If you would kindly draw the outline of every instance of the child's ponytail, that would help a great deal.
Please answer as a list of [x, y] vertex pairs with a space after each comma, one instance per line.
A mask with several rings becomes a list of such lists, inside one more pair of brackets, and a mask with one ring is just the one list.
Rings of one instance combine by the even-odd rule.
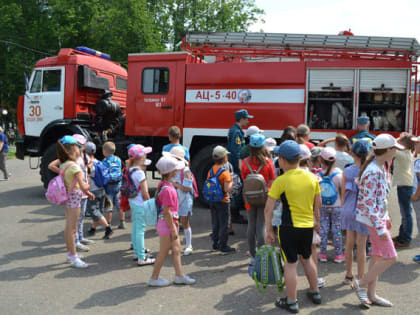
[[71, 159], [70, 155], [73, 149], [72, 146], [74, 145], [70, 144], [62, 144], [59, 139], [57, 142], [56, 149], [57, 156], [61, 163], [65, 163], [66, 161]]
[[362, 158], [362, 160], [364, 159], [362, 166], [360, 169], [359, 176], [359, 180], [360, 180], [363, 173], [366, 169], [369, 164], [374, 160], [376, 156], [378, 156], [382, 155], [387, 152], [388, 149], [377, 149], [375, 150], [369, 154], [367, 158]]

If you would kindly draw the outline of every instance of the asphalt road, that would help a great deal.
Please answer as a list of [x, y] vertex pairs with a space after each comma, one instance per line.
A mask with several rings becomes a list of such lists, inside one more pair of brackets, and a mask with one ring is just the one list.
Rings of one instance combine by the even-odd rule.
[[[28, 161], [8, 160], [8, 166], [13, 175], [8, 182], [0, 182], [0, 210], [3, 216], [0, 243], [0, 314], [228, 314], [288, 313], [276, 308], [273, 303], [278, 294], [275, 288], [268, 288], [264, 294], [260, 294], [247, 273], [248, 263], [245, 225], [234, 225], [236, 235], [229, 240], [238, 252], [225, 257], [210, 251], [210, 217], [207, 209], [195, 207], [192, 220], [194, 255], [182, 258], [184, 271], [198, 280], [195, 286], [172, 286], [165, 288], [148, 288], [147, 283], [152, 271], [152, 266], [139, 267], [132, 261], [129, 230], [116, 230], [111, 240], [102, 241], [103, 230], [93, 238], [96, 242], [85, 256], [90, 266], [87, 270], [74, 270], [65, 263], [65, 250], [63, 238], [64, 220], [64, 208], [53, 206], [46, 201], [38, 170], [30, 170]], [[378, 287], [379, 294], [390, 299], [394, 304], [392, 310], [373, 306], [368, 312], [360, 309], [357, 298], [351, 288], [341, 284], [344, 277], [344, 266], [332, 263], [320, 264], [319, 273], [328, 282], [322, 290], [323, 303], [319, 306], [312, 305], [304, 295], [308, 285], [299, 266], [298, 298], [302, 314], [363, 314], [420, 314], [417, 304], [420, 288], [419, 275], [420, 265], [410, 261], [415, 254], [420, 254], [419, 242], [416, 238], [412, 248], [399, 252], [399, 262], [384, 273]], [[158, 249], [158, 238], [153, 228], [146, 231], [146, 244], [155, 253]], [[393, 191], [390, 208], [394, 223], [394, 236], [400, 221], [399, 210], [395, 202], [395, 191]], [[171, 279], [175, 276], [169, 258], [162, 271], [163, 277]], [[333, 248], [329, 245], [329, 257], [333, 259]], [[86, 219], [85, 229], [90, 228], [89, 219]]]

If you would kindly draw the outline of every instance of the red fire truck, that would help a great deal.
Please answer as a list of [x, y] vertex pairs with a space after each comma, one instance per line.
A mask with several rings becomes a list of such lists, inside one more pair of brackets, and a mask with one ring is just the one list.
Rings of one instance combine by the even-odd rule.
[[[306, 123], [311, 127], [313, 140], [329, 138], [341, 132], [350, 136], [356, 133], [356, 118], [362, 114], [371, 117], [371, 128], [376, 132], [398, 133], [404, 130], [418, 134], [418, 97], [417, 58], [420, 54], [420, 46], [415, 39], [403, 38], [327, 35], [244, 33], [188, 33], [184, 38], [182, 47], [184, 52], [170, 53], [130, 54], [128, 58], [128, 83], [124, 132], [120, 133], [116, 130], [109, 134], [109, 138], [125, 149], [126, 144], [134, 142], [152, 145], [156, 159], [167, 140], [167, 129], [173, 125], [180, 126], [183, 136], [183, 144], [190, 149], [192, 167], [200, 187], [211, 163], [211, 150], [214, 145], [225, 143], [229, 127], [234, 124], [234, 111], [245, 107], [254, 117], [252, 123], [265, 130], [265, 136], [279, 138], [285, 126]], [[70, 121], [82, 129], [100, 145], [102, 128], [91, 129], [87, 124], [95, 120], [95, 98], [91, 102], [82, 113], [75, 99], [64, 107]], [[51, 159], [44, 154], [46, 145], [36, 153], [43, 155], [44, 165]], [[80, 88], [74, 84], [67, 88], [73, 93]], [[35, 70], [47, 66], [38, 63]], [[26, 100], [21, 106], [27, 111]], [[26, 121], [19, 121], [26, 129]], [[78, 118], [79, 113], [87, 115]], [[86, 124], [80, 125], [81, 120]]]

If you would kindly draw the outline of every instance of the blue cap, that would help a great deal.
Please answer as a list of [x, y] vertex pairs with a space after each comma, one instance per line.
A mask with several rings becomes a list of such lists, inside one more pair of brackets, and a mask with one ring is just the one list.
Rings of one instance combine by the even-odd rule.
[[360, 157], [364, 157], [367, 156], [370, 150], [368, 142], [364, 140], [359, 140], [352, 145], [351, 149], [353, 153]]
[[74, 144], [78, 146], [78, 147], [82, 147], [81, 146], [78, 142], [73, 136], [67, 135], [65, 136], [64, 136], [60, 139], [60, 143], [65, 144]]
[[264, 135], [260, 134], [252, 134], [250, 138], [250, 146], [253, 147], [259, 148], [263, 146], [265, 143], [266, 137]]
[[360, 125], [366, 125], [370, 123], [370, 118], [367, 116], [361, 116], [357, 118], [357, 124]]
[[292, 140], [287, 140], [283, 142], [282, 143], [282, 144], [275, 148], [279, 148], [278, 149], [274, 151], [283, 158], [287, 160], [293, 160], [300, 157], [301, 151], [300, 147], [298, 143]]
[[254, 118], [254, 116], [248, 114], [248, 113], [246, 109], [242, 109], [235, 112], [235, 117], [236, 121], [238, 121], [242, 118]]

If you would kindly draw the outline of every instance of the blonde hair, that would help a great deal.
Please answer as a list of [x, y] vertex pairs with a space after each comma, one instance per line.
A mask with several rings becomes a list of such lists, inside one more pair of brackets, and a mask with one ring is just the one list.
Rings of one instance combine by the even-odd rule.
[[103, 146], [103, 149], [107, 152], [111, 154], [114, 154], [116, 150], [116, 147], [114, 143], [110, 141], [106, 142], [105, 142]]
[[304, 138], [310, 134], [310, 129], [307, 125], [303, 124], [302, 124], [298, 126], [296, 130], [296, 140], [298, 144], [303, 144], [305, 143], [305, 139]]

